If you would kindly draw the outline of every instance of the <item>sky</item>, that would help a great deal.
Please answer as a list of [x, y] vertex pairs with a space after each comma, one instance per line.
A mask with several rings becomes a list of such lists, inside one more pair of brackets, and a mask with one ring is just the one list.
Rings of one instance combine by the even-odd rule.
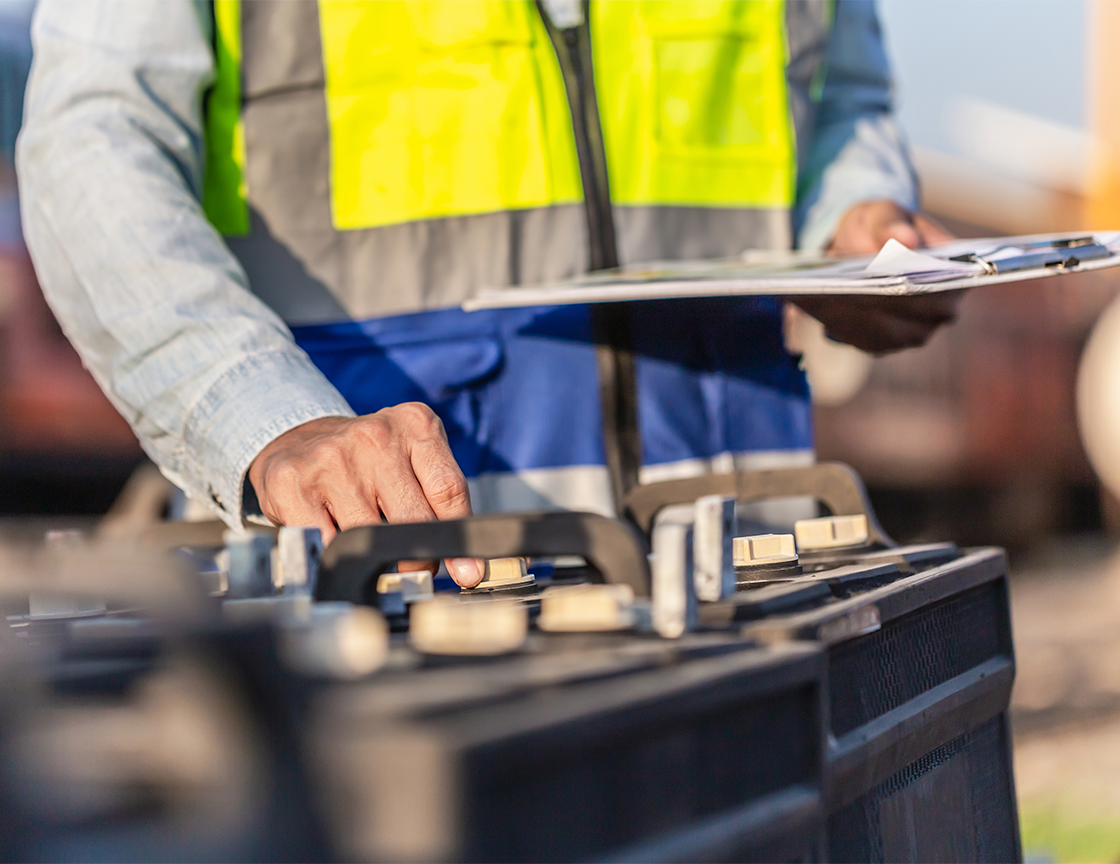
[[1088, 0], [879, 0], [879, 13], [896, 76], [900, 117], [913, 144], [959, 155], [965, 148], [959, 135], [961, 107], [989, 103], [1078, 129], [1085, 125], [1085, 54]]

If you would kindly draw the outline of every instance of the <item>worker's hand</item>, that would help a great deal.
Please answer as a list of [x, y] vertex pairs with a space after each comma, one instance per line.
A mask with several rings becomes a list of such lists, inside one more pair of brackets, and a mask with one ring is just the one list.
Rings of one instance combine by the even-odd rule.
[[[940, 326], [953, 321], [964, 291], [954, 291], [905, 296], [833, 295], [800, 296], [789, 298], [793, 303], [824, 324], [828, 338], [877, 354], [923, 345]], [[913, 249], [953, 240], [952, 235], [926, 217], [909, 213], [892, 201], [872, 201], [855, 206], [846, 213], [828, 250], [829, 254], [846, 255], [873, 254], [878, 252], [886, 241], [892, 238]]]
[[861, 203], [849, 209], [842, 219], [827, 252], [834, 255], [875, 255], [889, 239], [894, 239], [911, 249], [940, 244], [955, 239], [952, 235], [926, 216], [910, 213], [892, 201], [879, 200]]
[[939, 327], [954, 320], [963, 291], [953, 291], [904, 296], [851, 295], [801, 295], [787, 299], [824, 324], [826, 334], [830, 340], [851, 345], [869, 353], [880, 354], [923, 345]]
[[[264, 515], [276, 524], [317, 526], [321, 531], [325, 545], [341, 530], [382, 522], [414, 522], [462, 518], [472, 514], [467, 483], [449, 448], [442, 422], [425, 404], [407, 403], [357, 418], [331, 417], [317, 419], [294, 428], [268, 444], [250, 465], [249, 476]], [[483, 563], [473, 559], [448, 559], [448, 572], [459, 585], [471, 588], [483, 578]], [[434, 562], [398, 562], [401, 570], [434, 569]]]

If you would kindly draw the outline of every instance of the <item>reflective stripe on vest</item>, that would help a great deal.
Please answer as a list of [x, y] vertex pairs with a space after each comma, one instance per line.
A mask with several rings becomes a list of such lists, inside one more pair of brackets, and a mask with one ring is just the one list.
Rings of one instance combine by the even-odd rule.
[[213, 225], [225, 235], [243, 235], [248, 233], [249, 225], [244, 174], [245, 154], [244, 130], [241, 118], [240, 64], [241, 60], [241, 13], [239, 0], [214, 0], [215, 23], [214, 44], [216, 78], [208, 97], [205, 136], [206, 156], [203, 195], [204, 210]]
[[[471, 0], [446, 3], [322, 1], [315, 3], [215, 1], [217, 79], [207, 102], [205, 209], [245, 266], [254, 289], [290, 323], [327, 321], [454, 306], [480, 288], [559, 279], [586, 269], [586, 230], [569, 111], [555, 54], [532, 1]], [[622, 261], [731, 255], [749, 247], [789, 247], [788, 210], [795, 193], [797, 129], [811, 125], [813, 81], [819, 79], [829, 19], [827, 0], [672, 1], [659, 3], [597, 2], [591, 6], [595, 72]]]

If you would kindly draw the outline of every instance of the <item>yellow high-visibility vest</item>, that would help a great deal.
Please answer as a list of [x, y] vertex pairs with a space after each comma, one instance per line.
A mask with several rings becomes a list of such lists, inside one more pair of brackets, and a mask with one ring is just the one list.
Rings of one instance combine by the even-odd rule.
[[[369, 228], [417, 220], [577, 202], [582, 196], [569, 110], [557, 58], [535, 5], [527, 0], [482, 0], [371, 2], [364, 0], [318, 0], [330, 135], [332, 218], [339, 230]], [[795, 179], [794, 141], [786, 93], [783, 6], [782, 0], [653, 2], [595, 2], [592, 21], [596, 85], [608, 161], [612, 200], [621, 205], [666, 204], [731, 207], [780, 207], [792, 204]], [[208, 216], [227, 234], [248, 230], [241, 166], [246, 156], [240, 126], [240, 0], [215, 0], [218, 78], [208, 117], [205, 201]]]
[[[253, 182], [286, 182], [277, 172], [311, 171], [313, 166], [267, 152], [300, 135], [328, 150], [324, 181], [300, 195], [329, 197], [330, 230], [344, 234], [498, 214], [532, 213], [582, 202], [581, 174], [570, 106], [560, 62], [541, 12], [532, 0], [320, 0], [299, 29], [280, 71], [251, 72], [268, 65], [248, 54], [272, 50], [280, 18], [293, 19], [291, 4], [214, 0], [216, 79], [206, 103], [206, 159], [203, 201], [207, 216], [222, 233], [233, 237], [249, 235], [254, 194]], [[795, 33], [797, 45], [822, 46], [828, 26], [828, 0], [592, 0], [589, 21], [594, 82], [612, 204], [633, 218], [620, 228], [623, 244], [658, 252], [657, 241], [642, 241], [641, 233], [678, 238], [683, 223], [665, 214], [672, 210], [785, 213], [794, 201], [797, 176], [797, 142], [789, 83], [791, 23], [812, 33]], [[271, 128], [246, 136], [245, 106], [267, 95], [271, 107], [305, 88], [316, 89], [316, 108], [271, 109]], [[330, 285], [335, 273], [355, 271], [356, 265], [339, 267], [316, 258], [328, 244], [359, 257], [357, 239], [328, 240], [321, 226], [305, 269], [341, 296], [355, 291]], [[770, 227], [760, 244], [736, 227], [739, 246], [784, 244]], [[699, 237], [680, 254], [720, 254], [724, 250]], [[566, 264], [509, 275], [509, 280], [563, 274]], [[439, 305], [447, 298], [425, 296], [388, 310]], [[265, 223], [301, 223], [299, 213], [277, 217], [260, 205]], [[426, 236], [408, 255], [427, 255], [435, 241]], [[427, 279], [409, 264], [406, 282]], [[358, 303], [355, 312], [384, 311], [381, 306]], [[484, 272], [466, 281], [505, 279]], [[384, 261], [386, 242], [370, 238]], [[269, 80], [248, 94], [248, 80]], [[711, 235], [710, 225], [694, 219], [698, 231]], [[267, 206], [308, 207], [307, 200]], [[496, 237], [492, 219], [482, 234]], [[317, 62], [315, 76], [303, 73]]]

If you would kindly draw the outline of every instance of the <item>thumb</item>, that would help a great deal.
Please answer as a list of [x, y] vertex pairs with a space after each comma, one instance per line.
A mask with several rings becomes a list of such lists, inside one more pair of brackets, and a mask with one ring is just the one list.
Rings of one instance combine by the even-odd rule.
[[907, 221], [895, 220], [885, 225], [883, 240], [884, 244], [889, 239], [894, 239], [910, 249], [918, 248], [923, 245], [921, 237], [914, 225]]

